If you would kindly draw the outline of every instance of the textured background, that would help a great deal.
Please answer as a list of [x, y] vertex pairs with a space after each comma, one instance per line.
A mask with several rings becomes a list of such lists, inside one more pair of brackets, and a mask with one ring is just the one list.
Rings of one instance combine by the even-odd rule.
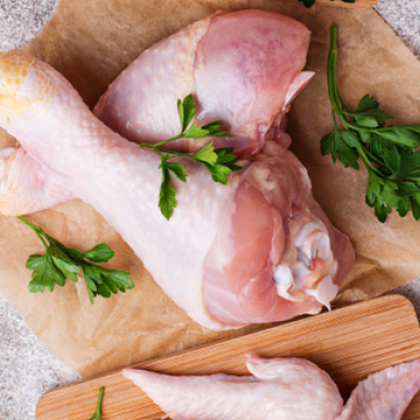
[[[42, 394], [51, 388], [73, 382], [81, 379], [79, 375], [68, 368], [48, 352], [29, 329], [25, 322], [8, 301], [0, 295], [0, 420], [34, 420], [36, 403]], [[0, 51], [6, 51], [29, 43], [35, 36], [44, 23], [48, 21], [56, 4], [56, 0], [0, 0]], [[403, 39], [411, 50], [420, 58], [420, 0], [380, 0], [375, 8]], [[407, 296], [414, 304], [419, 315], [420, 313], [420, 280], [415, 280], [396, 290]]]

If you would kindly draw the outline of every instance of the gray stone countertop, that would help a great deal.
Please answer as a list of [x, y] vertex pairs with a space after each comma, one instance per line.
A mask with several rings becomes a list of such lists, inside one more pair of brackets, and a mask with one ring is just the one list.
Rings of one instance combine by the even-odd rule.
[[[35, 410], [37, 401], [43, 393], [52, 388], [76, 381], [82, 378], [55, 358], [38, 340], [18, 313], [8, 301], [0, 295], [0, 420], [35, 420]], [[49, 19], [57, 0], [0, 0], [0, 51], [6, 51], [23, 45], [31, 41], [45, 22]], [[420, 58], [420, 0], [380, 0], [374, 9], [386, 20], [403, 39], [408, 46]], [[411, 300], [416, 308], [417, 314], [420, 315], [420, 280], [415, 280], [396, 290]]]

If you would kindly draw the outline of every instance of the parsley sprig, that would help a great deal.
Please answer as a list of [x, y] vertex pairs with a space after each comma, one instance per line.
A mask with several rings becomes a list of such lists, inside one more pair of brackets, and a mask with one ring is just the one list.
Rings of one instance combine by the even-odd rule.
[[[394, 118], [379, 108], [379, 104], [372, 96], [366, 95], [361, 99], [356, 110], [350, 109], [344, 102], [338, 88], [336, 79], [337, 57], [337, 26], [331, 26], [331, 32], [330, 51], [328, 61], [328, 89], [333, 111], [333, 117], [335, 128], [332, 132], [324, 136], [321, 141], [321, 151], [323, 155], [331, 154], [334, 163], [338, 157], [344, 166], [359, 170], [359, 159], [366, 166], [369, 176], [366, 194], [366, 203], [375, 210], [375, 215], [383, 224], [392, 210], [396, 209], [402, 218], [411, 210], [415, 220], [420, 220], [420, 153], [418, 153], [420, 142], [420, 124], [416, 124], [401, 126], [386, 126], [385, 121]], [[341, 131], [338, 126], [338, 121], [343, 126]]]
[[[303, 2], [303, 4], [306, 8], [310, 8], [311, 7], [315, 4], [316, 0], [300, 0], [298, 1]], [[356, 0], [341, 0], [342, 2], [349, 3], [355, 3]], [[329, 0], [332, 1], [337, 1], [335, 0]]]
[[97, 295], [107, 298], [113, 293], [117, 295], [118, 291], [125, 292], [126, 289], [131, 289], [135, 286], [128, 272], [121, 270], [111, 270], [95, 264], [96, 263], [105, 263], [114, 257], [114, 252], [109, 246], [104, 243], [99, 244], [90, 250], [82, 253], [73, 248], [68, 248], [55, 239], [50, 236], [41, 228], [33, 224], [23, 217], [17, 217], [33, 230], [44, 246], [46, 250], [46, 255], [31, 255], [27, 261], [26, 267], [32, 271], [32, 279], [29, 285], [29, 291], [33, 293], [38, 292], [43, 292], [47, 288], [51, 293], [54, 289], [56, 283], [59, 286], [64, 286], [67, 278], [74, 282], [78, 281], [77, 275], [83, 272], [90, 300], [92, 304]]
[[90, 419], [91, 420], [101, 420], [101, 406], [103, 398], [104, 391], [104, 387], [102, 386], [99, 391], [99, 394], [96, 409], [93, 415]]
[[208, 137], [227, 136], [227, 132], [220, 129], [222, 124], [222, 121], [215, 121], [200, 127], [195, 124], [197, 123], [192, 121], [196, 114], [196, 110], [193, 95], [190, 94], [182, 101], [178, 99], [177, 106], [178, 113], [181, 124], [181, 133], [176, 136], [154, 144], [144, 143], [140, 143], [141, 147], [152, 148], [161, 158], [161, 162], [159, 167], [162, 172], [162, 180], [159, 197], [159, 206], [164, 217], [169, 220], [173, 213], [176, 206], [176, 192], [171, 183], [171, 174], [181, 181], [186, 183], [188, 175], [183, 164], [169, 161], [180, 156], [190, 158], [206, 167], [210, 174], [214, 182], [219, 182], [225, 185], [227, 184], [227, 175], [242, 168], [237, 165], [237, 157], [232, 154], [235, 148], [214, 148], [212, 141], [193, 154], [182, 153], [173, 151], [162, 146], [168, 143], [183, 138], [192, 138], [196, 139]]

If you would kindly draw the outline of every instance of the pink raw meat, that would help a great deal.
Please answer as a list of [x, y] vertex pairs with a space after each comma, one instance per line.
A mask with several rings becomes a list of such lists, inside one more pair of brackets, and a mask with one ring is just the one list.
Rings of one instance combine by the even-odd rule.
[[[222, 120], [224, 126], [232, 137], [214, 139], [215, 146], [235, 146], [237, 153], [244, 155], [256, 152], [270, 139], [276, 139], [288, 147], [291, 139], [279, 127], [286, 124], [284, 117], [292, 100], [313, 76], [313, 72], [300, 72], [305, 65], [310, 33], [301, 23], [280, 14], [256, 10], [249, 10], [233, 13], [220, 12], [197, 22], [161, 41], [142, 53], [111, 85], [99, 101], [94, 111], [97, 117], [114, 130], [129, 140], [155, 143], [178, 134], [181, 130], [176, 105], [177, 100], [193, 93], [198, 106], [198, 123], [202, 125], [215, 120]], [[8, 198], [7, 205], [0, 201], [0, 209], [4, 214], [13, 215], [25, 214], [47, 208], [73, 198], [73, 194], [56, 183], [55, 175], [27, 157], [25, 163], [32, 165], [38, 176], [20, 178], [22, 161], [14, 158], [17, 153], [9, 156], [7, 165], [3, 163], [6, 157], [0, 155], [0, 167], [14, 168], [8, 183], [3, 182], [3, 189]], [[195, 151], [206, 143], [209, 139], [182, 139], [168, 145], [169, 148], [177, 148], [187, 152]], [[28, 193], [24, 203], [21, 198], [23, 193]], [[43, 185], [37, 182], [37, 178], [43, 178]], [[3, 179], [8, 176], [4, 168]]]
[[400, 420], [412, 399], [420, 389], [420, 359], [411, 362], [391, 367], [371, 375], [365, 380], [359, 383], [351, 395], [342, 413], [336, 420]]
[[141, 370], [123, 369], [123, 375], [131, 380], [145, 392], [172, 420], [334, 420], [342, 410], [343, 400], [335, 384], [327, 373], [318, 368], [315, 364], [303, 359], [266, 359], [250, 356], [245, 364], [252, 375], [242, 377], [220, 374], [205, 376], [172, 376]]
[[[53, 173], [57, 182], [76, 196], [89, 203], [113, 225], [136, 253], [166, 293], [196, 321], [212, 329], [237, 328], [251, 323], [287, 319], [299, 314], [320, 312], [322, 305], [328, 306], [348, 272], [354, 259], [354, 252], [347, 238], [334, 229], [311, 195], [311, 186], [306, 170], [294, 156], [277, 142], [270, 141], [262, 152], [248, 161], [243, 161], [244, 170], [230, 175], [227, 187], [214, 182], [202, 166], [181, 158], [189, 174], [188, 183], [174, 182], [177, 193], [177, 208], [169, 223], [161, 214], [157, 205], [160, 182], [159, 155], [124, 139], [93, 116], [78, 94], [62, 76], [48, 65], [19, 51], [0, 54], [0, 125], [17, 138], [28, 155]], [[30, 175], [33, 165], [22, 167], [22, 177]], [[9, 188], [7, 182], [0, 201], [5, 209], [4, 192]]]
[[34, 159], [21, 147], [9, 147], [4, 149], [0, 150], [0, 210], [1, 214], [13, 216], [18, 215], [27, 214], [48, 208], [69, 200], [76, 198], [67, 188], [63, 187], [59, 176], [55, 173], [44, 166]]
[[[157, 43], [140, 55], [111, 85], [95, 107], [94, 114], [115, 131], [132, 141], [155, 143], [179, 134], [181, 128], [176, 106], [177, 100], [193, 93], [197, 103], [197, 124], [203, 125], [220, 119], [233, 138], [217, 139], [217, 146], [231, 146], [236, 148], [236, 153], [249, 155], [263, 148], [267, 140], [281, 138], [280, 124], [292, 100], [313, 76], [314, 72], [301, 72], [305, 65], [311, 32], [303, 25], [288, 17], [275, 13], [257, 10], [246, 10], [232, 13], [217, 13], [182, 29], [172, 36]], [[188, 152], [195, 151], [203, 145], [203, 140], [191, 139], [182, 139], [170, 144], [171, 148]]]
[[286, 359], [265, 359], [249, 355], [246, 364], [248, 369], [253, 376], [234, 376], [219, 374], [204, 376], [171, 376], [143, 370], [123, 369], [123, 375], [139, 386], [172, 420], [341, 420], [400, 420], [411, 400], [420, 388], [420, 359], [383, 370], [370, 376], [358, 384], [344, 408], [340, 393], [329, 375], [307, 360], [290, 358]]

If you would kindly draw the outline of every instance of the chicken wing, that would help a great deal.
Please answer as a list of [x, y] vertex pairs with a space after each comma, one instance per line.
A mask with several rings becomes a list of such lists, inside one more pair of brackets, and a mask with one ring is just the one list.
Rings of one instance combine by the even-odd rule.
[[340, 393], [329, 375], [307, 360], [291, 358], [266, 359], [248, 355], [246, 365], [252, 376], [235, 376], [220, 374], [204, 376], [171, 376], [144, 370], [124, 369], [122, 374], [138, 386], [167, 414], [174, 420], [291, 420], [400, 420], [411, 400], [420, 388], [420, 359], [385, 369], [370, 376], [358, 384], [344, 407]]
[[335, 384], [328, 374], [320, 369], [314, 364], [304, 359], [266, 359], [250, 356], [245, 364], [252, 376], [236, 376], [220, 374], [205, 376], [170, 376], [148, 371], [124, 369], [122, 375], [131, 380], [145, 392], [172, 420], [335, 420], [342, 410], [343, 400]]

